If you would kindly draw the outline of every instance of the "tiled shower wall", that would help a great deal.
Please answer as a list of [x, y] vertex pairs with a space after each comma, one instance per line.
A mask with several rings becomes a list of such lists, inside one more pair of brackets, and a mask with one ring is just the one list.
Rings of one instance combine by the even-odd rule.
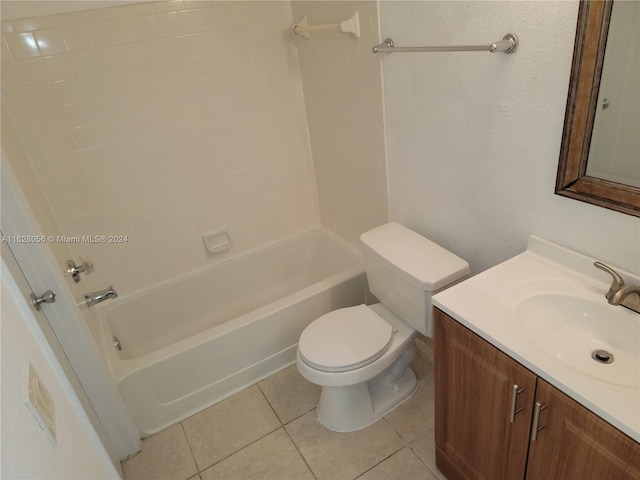
[[226, 255], [213, 256], [205, 251], [200, 235], [223, 226], [231, 227], [234, 254], [319, 224], [318, 209], [297, 51], [287, 31], [292, 22], [290, 2], [192, 2], [184, 0], [135, 4], [2, 23], [2, 106], [14, 124], [33, 169], [65, 235], [126, 235], [125, 244], [79, 243], [70, 245], [77, 261], [81, 256], [93, 260], [96, 272], [86, 277], [87, 288], [103, 288], [112, 284], [122, 295], [218, 261]]
[[373, 55], [371, 47], [380, 42], [378, 1], [322, 1], [292, 1], [294, 20], [306, 15], [309, 25], [338, 23], [350, 17], [354, 11], [359, 11], [361, 35], [358, 39], [336, 32], [310, 33], [310, 41], [299, 38], [297, 42], [303, 81], [310, 138], [312, 146], [322, 225], [357, 245], [361, 233], [389, 220], [381, 61], [394, 61], [388, 56]]

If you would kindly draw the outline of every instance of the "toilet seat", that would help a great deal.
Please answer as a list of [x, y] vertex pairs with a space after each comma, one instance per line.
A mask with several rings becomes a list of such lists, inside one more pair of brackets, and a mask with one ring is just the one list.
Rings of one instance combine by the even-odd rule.
[[333, 311], [320, 317], [310, 324], [303, 332], [299, 340], [298, 351], [303, 361], [315, 369], [328, 372], [343, 372], [357, 369], [372, 363], [383, 355], [392, 343], [393, 329], [386, 321], [365, 305], [358, 305]]

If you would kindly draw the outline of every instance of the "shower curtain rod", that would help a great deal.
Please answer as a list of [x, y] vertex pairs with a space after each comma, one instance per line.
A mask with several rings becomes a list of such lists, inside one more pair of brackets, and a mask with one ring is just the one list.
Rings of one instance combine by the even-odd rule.
[[351, 17], [339, 23], [331, 24], [308, 25], [308, 21], [306, 16], [304, 16], [295, 24], [291, 27], [291, 31], [295, 34], [302, 36], [308, 40], [310, 37], [308, 32], [336, 31], [349, 34], [355, 38], [359, 38], [360, 36], [359, 11], [355, 11]]
[[386, 38], [383, 43], [376, 45], [372, 48], [372, 53], [398, 53], [421, 52], [447, 52], [470, 51], [487, 51], [493, 53], [502, 52], [508, 54], [514, 53], [518, 48], [519, 41], [515, 34], [509, 33], [504, 36], [502, 40], [496, 42], [489, 45], [472, 45], [450, 46], [438, 46], [430, 47], [426, 46], [414, 47], [396, 47], [391, 38]]

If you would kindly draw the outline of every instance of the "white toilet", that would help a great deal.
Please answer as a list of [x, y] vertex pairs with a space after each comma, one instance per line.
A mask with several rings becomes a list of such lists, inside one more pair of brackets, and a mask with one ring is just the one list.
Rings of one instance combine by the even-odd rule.
[[432, 315], [431, 296], [469, 274], [469, 266], [467, 262], [424, 237], [395, 222], [391, 222], [364, 233], [361, 237], [365, 267], [370, 291], [382, 302], [371, 306], [363, 305], [335, 310], [316, 319], [301, 333], [297, 353], [297, 367], [302, 376], [311, 382], [323, 387], [317, 409], [318, 420], [329, 429], [341, 432], [355, 431], [370, 425], [411, 396], [417, 388], [416, 378], [409, 365], [415, 353], [416, 330], [428, 336], [432, 335]]

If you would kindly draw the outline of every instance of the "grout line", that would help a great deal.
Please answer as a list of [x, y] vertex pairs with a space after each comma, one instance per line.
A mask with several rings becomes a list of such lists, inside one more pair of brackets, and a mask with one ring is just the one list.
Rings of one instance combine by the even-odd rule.
[[285, 423], [284, 426], [286, 426], [292, 423], [302, 417], [315, 410], [316, 410], [317, 406], [315, 406], [310, 409], [298, 415]]
[[273, 406], [269, 400], [267, 396], [260, 386], [259, 383], [261, 382], [259, 382], [255, 384], [258, 388], [263, 397], [282, 426], [284, 426], [284, 423]]
[[442, 473], [440, 473], [439, 469], [438, 471], [435, 465], [431, 465], [421, 458], [411, 445], [407, 445], [407, 446], [411, 451], [416, 458], [423, 464], [432, 475], [438, 479], [446, 480]]
[[[189, 477], [189, 479], [198, 478], [202, 480], [201, 474], [208, 469], [238, 453], [282, 428], [312, 475], [315, 480], [319, 479], [311, 467], [292, 436], [286, 427], [294, 421], [316, 410], [316, 407], [309, 410], [284, 423], [276, 411], [266, 394], [262, 389], [259, 382], [255, 384], [276, 417], [280, 425], [271, 431], [225, 456], [225, 457], [205, 467], [200, 468], [194, 454], [190, 439], [187, 434], [183, 421], [179, 422], [186, 439], [189, 450], [197, 470], [196, 474]], [[440, 479], [445, 479], [436, 467], [429, 464], [418, 455], [410, 444], [418, 439], [415, 438], [410, 441], [404, 438], [398, 430], [386, 416], [381, 417], [393, 430], [402, 441], [402, 445], [394, 451], [373, 465], [363, 472], [359, 473], [354, 479], [358, 479], [400, 451], [404, 448], [408, 448], [433, 475]], [[421, 356], [421, 359], [428, 363], [428, 360]]]
[[288, 431], [285, 426], [304, 415], [314, 410], [314, 408], [296, 417], [285, 424], [277, 413], [275, 409], [269, 400], [267, 396], [258, 383], [257, 385], [260, 391], [267, 402], [280, 422], [284, 431], [290, 440], [294, 447], [309, 470], [314, 478], [317, 480], [315, 473], [298, 447], [298, 446]]
[[256, 384], [267, 402], [280, 422], [282, 426], [286, 426], [303, 416], [316, 409], [317, 407], [315, 406], [304, 412], [297, 415], [293, 418], [285, 422], [278, 414], [274, 406], [273, 406], [265, 392], [260, 387], [259, 383]]
[[202, 473], [208, 469], [222, 462], [241, 451], [263, 439], [272, 434], [278, 430], [284, 427], [282, 425], [268, 432], [262, 436], [256, 439], [232, 452], [223, 458], [201, 469], [199, 469], [198, 474]]
[[[200, 476], [200, 470], [192, 448], [191, 443], [184, 427], [183, 422], [179, 422], [187, 443], [193, 461], [196, 468], [197, 474], [199, 478]], [[193, 477], [189, 477], [187, 478], [191, 478]]]
[[416, 439], [410, 440], [406, 439], [402, 434], [386, 417], [387, 416], [383, 416], [382, 419], [383, 420], [390, 426], [402, 441], [405, 446], [409, 446], [410, 442], [414, 441]]
[[311, 473], [314, 479], [317, 480], [318, 478], [317, 476], [307, 461], [307, 460], [300, 450], [297, 444], [293, 438], [288, 430], [284, 427], [283, 428], [290, 440], [296, 450]]
[[[198, 472], [198, 476], [206, 470], [230, 457], [235, 454], [259, 441], [283, 427], [282, 423], [276, 413], [276, 417], [280, 423], [280, 426], [279, 426], [260, 437], [241, 447], [209, 465], [201, 467], [199, 466], [192, 449], [191, 443], [185, 429], [183, 422], [179, 422], [186, 438], [190, 451]], [[256, 382], [256, 385], [274, 413], [275, 415], [273, 408]], [[187, 418], [190, 418], [202, 412], [197, 412], [197, 413]], [[252, 385], [246, 389], [251, 388]], [[226, 397], [231, 399], [232, 397]]]
[[403, 445], [379, 461], [363, 472], [357, 475], [353, 480], [356, 480], [364, 475], [368, 472], [376, 467], [403, 449], [407, 447], [407, 445]]
[[407, 446], [412, 452], [420, 461], [423, 465], [424, 464], [427, 469], [431, 470], [429, 467], [429, 466], [426, 461], [421, 458], [420, 455], [418, 455], [414, 448], [409, 444], [407, 444]]

